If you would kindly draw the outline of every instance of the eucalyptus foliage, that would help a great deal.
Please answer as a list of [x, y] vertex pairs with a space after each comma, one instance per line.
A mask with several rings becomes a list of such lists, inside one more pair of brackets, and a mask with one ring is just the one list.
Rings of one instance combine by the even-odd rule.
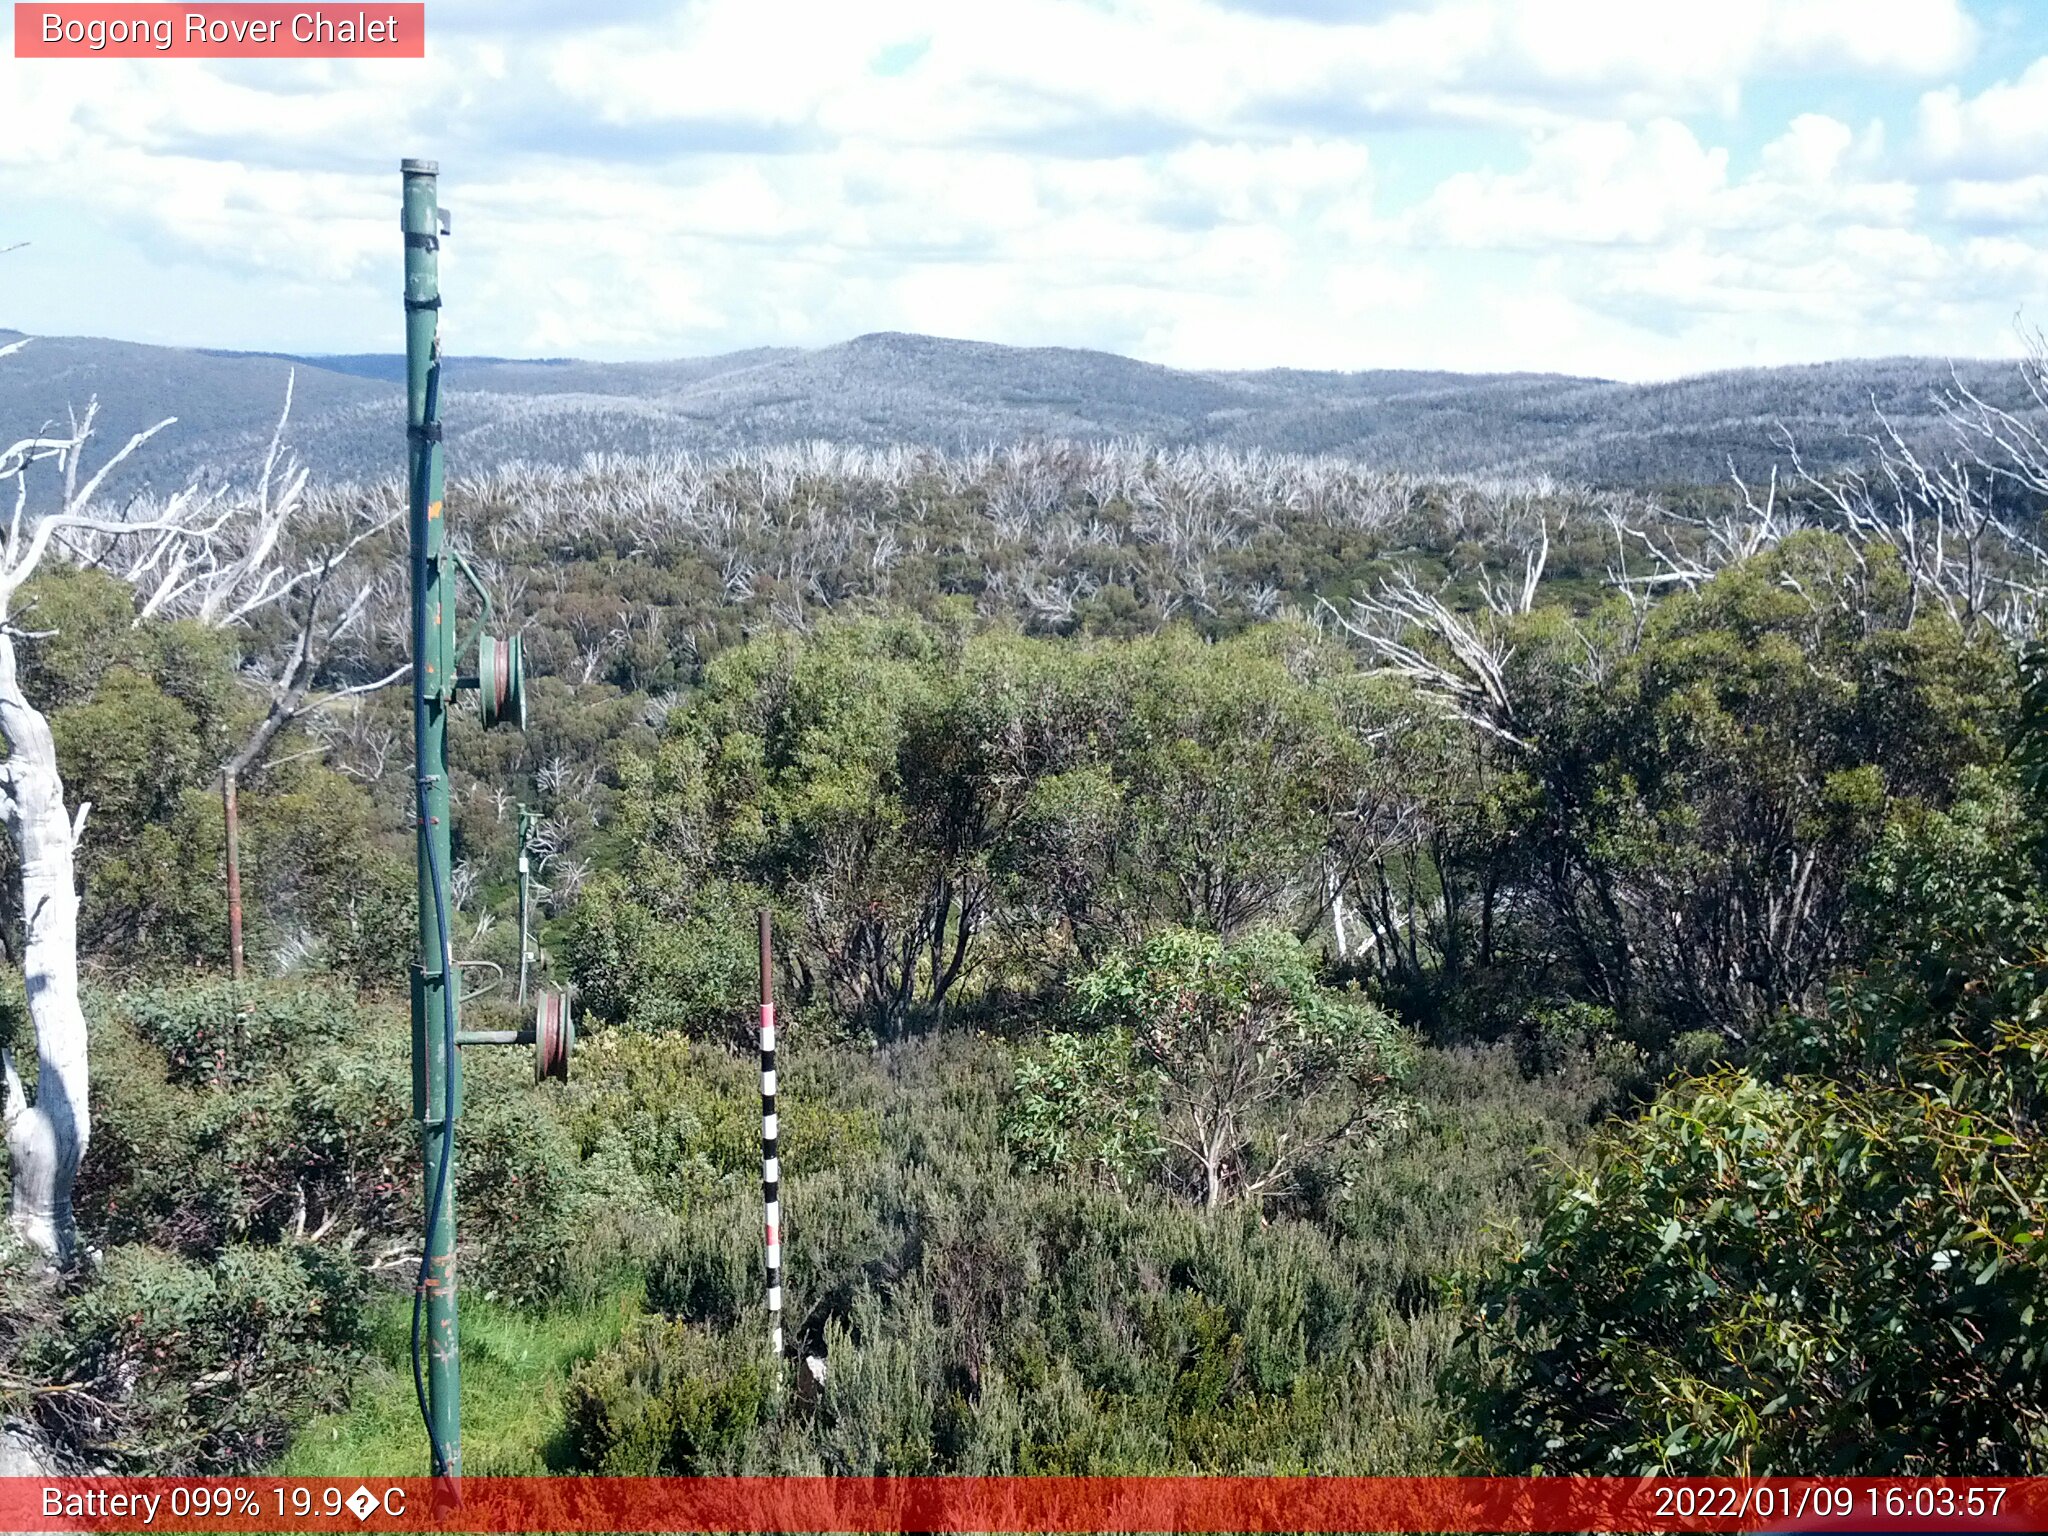
[[1508, 1468], [1608, 1472], [2035, 1472], [2048, 1454], [2048, 1164], [2038, 1132], [2048, 1101], [2048, 1039], [2041, 1012], [2048, 891], [2041, 883], [2034, 672], [2013, 774], [1974, 774], [1953, 813], [1912, 815], [1887, 830], [1860, 885], [1870, 937], [1866, 968], [1843, 979], [1824, 1010], [1785, 1021], [1749, 1068], [1683, 1083], [1601, 1138], [1598, 1161], [1559, 1190], [1539, 1235], [1474, 1292], [1466, 1395], [1479, 1454]]

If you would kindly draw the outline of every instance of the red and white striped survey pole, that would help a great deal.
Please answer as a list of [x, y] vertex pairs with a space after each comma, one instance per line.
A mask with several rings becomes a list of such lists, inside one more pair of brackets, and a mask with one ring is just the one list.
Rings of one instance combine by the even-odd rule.
[[780, 1179], [778, 1140], [775, 1012], [772, 989], [772, 932], [770, 911], [764, 907], [759, 911], [760, 963], [760, 1045], [762, 1108], [762, 1144], [767, 1306], [772, 1358], [779, 1363], [783, 1352], [781, 1324], [781, 1220], [779, 1194]]

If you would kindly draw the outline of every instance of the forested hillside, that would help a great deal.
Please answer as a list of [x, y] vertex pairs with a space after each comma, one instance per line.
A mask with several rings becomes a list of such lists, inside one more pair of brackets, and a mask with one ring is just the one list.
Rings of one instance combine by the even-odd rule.
[[[1045, 438], [1345, 457], [1388, 472], [1511, 478], [1542, 475], [1611, 487], [1662, 488], [1724, 481], [1731, 463], [1751, 479], [1787, 464], [1786, 432], [1816, 467], [1837, 468], [1861, 458], [1881, 419], [1917, 449], [1937, 448], [1946, 431], [1939, 399], [1960, 385], [2008, 408], [2024, 401], [2010, 364], [1902, 357], [1717, 373], [1646, 385], [1549, 374], [1468, 375], [1414, 370], [1209, 372], [1176, 370], [1096, 351], [1020, 348], [888, 332], [812, 350], [764, 349], [676, 362], [605, 364], [565, 360], [450, 359], [445, 403], [452, 462], [475, 471], [523, 463], [575, 467], [588, 455], [716, 453], [813, 441], [887, 450], [908, 443], [955, 454]], [[240, 473], [261, 457], [289, 371], [299, 372], [296, 447], [324, 480], [382, 481], [390, 472], [403, 360], [376, 356], [285, 358], [50, 337], [38, 338], [0, 373], [0, 418], [58, 422], [96, 393], [104, 398], [109, 438], [175, 415], [180, 427], [115, 483], [175, 490], [191, 476]]]
[[[1657, 492], [1401, 472], [1347, 457], [1048, 441], [972, 452], [828, 445], [465, 470], [456, 433], [447, 514], [533, 669], [524, 734], [455, 721], [454, 882], [469, 1026], [509, 1028], [518, 808], [535, 807], [543, 968], [584, 1020], [572, 1081], [538, 1085], [523, 1054], [470, 1053], [459, 1161], [470, 1472], [2038, 1472], [2047, 1453], [2041, 972], [2048, 931], [2048, 680], [2035, 645], [2047, 577], [2039, 416], [1952, 394], [1940, 458], [1886, 436], [1856, 467]], [[404, 1348], [420, 1206], [405, 1002], [412, 929], [410, 714], [396, 687], [408, 626], [397, 487], [307, 484], [259, 442], [200, 554], [173, 561], [162, 499], [67, 538], [12, 598], [23, 690], [49, 723], [76, 838], [93, 1075], [74, 1264], [10, 1257], [0, 1396], [52, 1459], [131, 1471], [417, 1472], [425, 1463]], [[762, 1311], [754, 919], [765, 906], [778, 926], [788, 1358], [770, 1360]], [[223, 771], [233, 764], [248, 977], [230, 973]], [[18, 856], [8, 856], [9, 1033], [26, 1065]], [[42, 509], [73, 502], [48, 452], [0, 460]]]

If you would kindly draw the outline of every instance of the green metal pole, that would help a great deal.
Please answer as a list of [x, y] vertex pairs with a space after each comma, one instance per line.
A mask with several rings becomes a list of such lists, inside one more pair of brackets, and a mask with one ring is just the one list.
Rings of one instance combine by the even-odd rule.
[[410, 158], [402, 163], [407, 363], [418, 842], [419, 946], [412, 987], [414, 1112], [421, 1124], [427, 1210], [426, 1252], [420, 1276], [424, 1339], [415, 1327], [415, 1364], [430, 1436], [433, 1476], [460, 1476], [460, 1404], [452, 1140], [460, 1087], [460, 1059], [453, 1045], [458, 978], [448, 960], [450, 838], [447, 719], [455, 691], [454, 587], [445, 549], [444, 468], [439, 421], [438, 165]]

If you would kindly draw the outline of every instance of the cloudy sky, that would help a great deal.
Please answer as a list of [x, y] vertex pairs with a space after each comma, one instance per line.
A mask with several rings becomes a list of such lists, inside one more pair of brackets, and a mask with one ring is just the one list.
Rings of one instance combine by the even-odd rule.
[[0, 327], [199, 345], [303, 351], [393, 351], [399, 343], [396, 162], [405, 154], [439, 158], [457, 233], [445, 256], [448, 345], [457, 352], [642, 359], [832, 341], [887, 328], [1018, 343], [1099, 347], [1179, 366], [1540, 368], [1642, 379], [1737, 365], [1904, 352], [1995, 356], [2015, 351], [2014, 316], [2048, 322], [2048, 4], [1981, 0], [580, 0], [428, 0], [429, 59], [416, 62], [0, 61], [0, 244], [32, 242], [0, 262]]

